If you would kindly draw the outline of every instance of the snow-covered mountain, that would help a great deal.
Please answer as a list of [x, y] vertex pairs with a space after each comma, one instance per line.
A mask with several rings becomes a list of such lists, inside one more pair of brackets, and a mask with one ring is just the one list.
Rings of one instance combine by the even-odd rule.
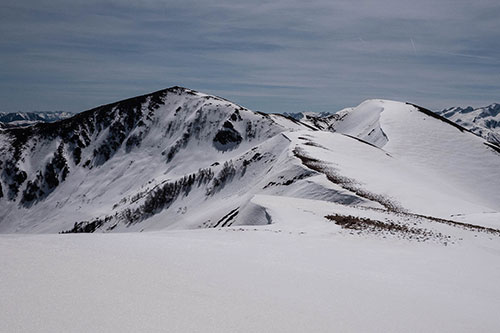
[[52, 122], [68, 118], [74, 114], [68, 112], [62, 111], [36, 111], [34, 112], [0, 112], [0, 125], [3, 125], [3, 127], [14, 126], [23, 126], [30, 125], [41, 122]]
[[281, 115], [257, 113], [223, 99], [180, 87], [175, 87], [92, 109], [56, 123], [40, 123], [30, 127], [3, 129], [0, 133], [0, 232], [104, 232], [225, 227], [232, 225], [259, 225], [272, 223], [282, 206], [290, 205], [297, 199], [310, 200], [312, 207], [326, 205], [342, 216], [372, 218], [373, 214], [404, 224], [405, 219], [416, 214], [436, 233], [435, 218], [449, 223], [462, 222], [497, 228], [500, 209], [500, 178], [494, 176], [500, 169], [500, 154], [497, 147], [420, 107], [393, 101], [371, 100], [333, 115], [317, 117], [326, 121], [296, 119]]
[[486, 139], [490, 142], [500, 145], [500, 104], [495, 103], [485, 107], [476, 108], [468, 107], [464, 108], [458, 107], [453, 107], [436, 113], [470, 130], [474, 133]]
[[[272, 116], [255, 113], [223, 99], [195, 92], [188, 89], [175, 87], [97, 108], [56, 123], [41, 123], [31, 127], [6, 129], [0, 134], [1, 168], [1, 204], [0, 231], [49, 232], [100, 227], [104, 230], [136, 230], [147, 228], [163, 228], [176, 223], [184, 228], [217, 225], [219, 220], [229, 212], [228, 221], [253, 209], [249, 202], [253, 189], [265, 181], [269, 166], [278, 159], [287, 141], [280, 133], [290, 129], [305, 127], [282, 116]], [[224, 200], [228, 196], [235, 197], [232, 201]]]
[[[459, 125], [420, 106], [385, 100], [369, 100], [331, 116], [299, 117], [256, 113], [221, 98], [179, 87], [175, 87], [99, 107], [57, 122], [0, 129], [0, 231], [0, 277], [0, 331], [73, 332], [101, 331], [304, 332], [356, 331], [365, 332], [438, 331], [442, 332], [499, 331], [500, 265], [500, 148]], [[27, 236], [21, 233], [53, 233]]]

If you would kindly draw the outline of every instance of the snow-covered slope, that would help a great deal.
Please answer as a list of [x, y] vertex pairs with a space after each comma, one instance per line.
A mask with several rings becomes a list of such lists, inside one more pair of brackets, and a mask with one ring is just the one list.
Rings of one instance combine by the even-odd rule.
[[[394, 214], [416, 214], [497, 228], [496, 218], [500, 209], [500, 178], [495, 176], [500, 168], [500, 153], [484, 140], [421, 108], [399, 102], [371, 100], [336, 114], [325, 131], [316, 123], [308, 123], [285, 116], [256, 113], [223, 99], [178, 87], [168, 89], [96, 108], [56, 123], [44, 123], [25, 128], [3, 129], [0, 133], [0, 232], [105, 232], [226, 227], [233, 225], [259, 225], [272, 223], [272, 217], [265, 206], [253, 199], [259, 195], [277, 198], [300, 198], [357, 207], [359, 217], [370, 218], [366, 211], [383, 209]], [[491, 218], [485, 220], [477, 217], [485, 214]]]
[[490, 145], [484, 140], [457, 126], [453, 126], [444, 119], [436, 117], [432, 112], [419, 107], [398, 102], [379, 100], [371, 100], [363, 103], [348, 114], [336, 127], [337, 131], [360, 139], [380, 149], [377, 155], [376, 150], [366, 147], [346, 150], [346, 144], [333, 144], [331, 140], [322, 138], [325, 134], [319, 133], [318, 143], [334, 151], [341, 149], [343, 158], [335, 158], [336, 154], [324, 153], [319, 159], [335, 163], [341, 174], [355, 179], [366, 189], [389, 196], [399, 202], [403, 208], [415, 212], [448, 218], [452, 218], [456, 213], [460, 215], [500, 211], [500, 176], [500, 155], [494, 146]]
[[495, 103], [485, 107], [476, 108], [468, 107], [467, 108], [453, 107], [436, 113], [470, 130], [474, 133], [482, 137], [495, 144], [500, 145], [500, 104]]
[[[53, 233], [48, 235], [0, 235], [0, 309], [0, 331], [72, 332], [175, 331], [230, 332], [435, 331], [445, 332], [500, 331], [500, 322], [496, 314], [500, 297], [500, 149], [450, 121], [420, 107], [393, 101], [371, 100], [337, 113], [328, 123], [254, 112], [221, 98], [178, 87], [174, 87], [89, 110], [59, 122], [0, 129], [0, 233]], [[62, 231], [95, 233], [88, 235], [53, 234]]]
[[[293, 127], [307, 128], [284, 117], [255, 113], [225, 100], [179, 87], [175, 87], [93, 109], [57, 123], [5, 130], [0, 134], [1, 168], [0, 230], [4, 232], [49, 232], [93, 230], [99, 227], [104, 230], [141, 230], [145, 228], [162, 228], [176, 224], [183, 228], [205, 226], [234, 223], [236, 215], [245, 216], [245, 209], [254, 212], [247, 204], [254, 188], [262, 188], [274, 178], [266, 176], [276, 163], [284, 163], [282, 155], [288, 142], [280, 133]], [[308, 172], [291, 166], [287, 177], [299, 176]]]

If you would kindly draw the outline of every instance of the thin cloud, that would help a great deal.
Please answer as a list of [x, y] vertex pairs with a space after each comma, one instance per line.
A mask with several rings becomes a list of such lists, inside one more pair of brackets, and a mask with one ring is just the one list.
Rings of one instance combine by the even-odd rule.
[[407, 0], [363, 1], [359, 2], [322, 0], [309, 2], [294, 0], [261, 1], [217, 0], [193, 1], [127, 0], [93, 1], [32, 0], [17, 2], [7, 0], [0, 5], [0, 97], [2, 110], [59, 109], [79, 111], [101, 104], [174, 85], [182, 85], [223, 96], [245, 106], [265, 111], [335, 110], [361, 102], [365, 98], [379, 97], [410, 100], [436, 109], [453, 105], [479, 105], [498, 101], [498, 74], [500, 70], [500, 24], [495, 13], [500, 13], [500, 6], [494, 1], [424, 0], [417, 2]]

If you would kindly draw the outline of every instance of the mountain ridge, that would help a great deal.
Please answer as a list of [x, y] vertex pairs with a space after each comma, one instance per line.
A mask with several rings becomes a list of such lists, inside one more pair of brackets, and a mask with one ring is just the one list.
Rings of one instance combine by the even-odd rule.
[[[175, 86], [151, 93], [100, 106], [54, 123], [40, 123], [32, 126], [0, 130], [0, 208], [4, 213], [0, 218], [0, 232], [105, 232], [222, 227], [273, 223], [267, 207], [253, 198], [264, 195], [280, 198], [291, 197], [330, 202], [355, 208], [362, 215], [373, 209], [383, 209], [396, 214], [415, 213], [462, 223], [478, 223], [472, 213], [497, 211], [494, 188], [496, 182], [476, 173], [467, 179], [463, 172], [457, 172], [447, 160], [462, 164], [468, 170], [476, 166], [472, 157], [487, 164], [478, 169], [490, 174], [500, 161], [481, 139], [466, 131], [456, 131], [457, 126], [421, 107], [393, 101], [369, 100], [335, 114], [298, 120], [284, 115], [257, 113], [224, 99]], [[470, 147], [463, 161], [445, 153], [449, 150], [461, 150], [462, 145]], [[407, 184], [405, 189], [397, 188], [396, 180]], [[445, 204], [437, 205], [438, 198]], [[424, 193], [433, 193], [427, 199]], [[393, 170], [389, 175], [384, 169]]]

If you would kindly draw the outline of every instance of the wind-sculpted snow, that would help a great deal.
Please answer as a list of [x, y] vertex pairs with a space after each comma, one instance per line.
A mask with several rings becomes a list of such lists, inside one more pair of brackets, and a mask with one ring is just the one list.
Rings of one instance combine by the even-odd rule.
[[384, 109], [382, 106], [373, 101], [366, 101], [350, 112], [346, 112], [338, 123], [334, 127], [335, 131], [345, 134], [347, 134], [363, 140], [372, 144], [378, 147], [382, 147], [387, 143], [388, 139], [380, 125], [380, 116]]
[[273, 218], [266, 208], [252, 200], [257, 194], [278, 198], [300, 198], [334, 203], [358, 209], [381, 210], [401, 214], [416, 214], [468, 223], [482, 224], [476, 217], [484, 212], [494, 217], [500, 210], [500, 177], [493, 177], [500, 168], [500, 155], [483, 140], [427, 113], [425, 109], [399, 102], [371, 100], [333, 115], [305, 115], [299, 119], [254, 112], [221, 98], [178, 87], [168, 89], [102, 106], [54, 123], [42, 123], [27, 127], [0, 129], [0, 232], [109, 232], [226, 227], [233, 225], [260, 225], [273, 223]]

